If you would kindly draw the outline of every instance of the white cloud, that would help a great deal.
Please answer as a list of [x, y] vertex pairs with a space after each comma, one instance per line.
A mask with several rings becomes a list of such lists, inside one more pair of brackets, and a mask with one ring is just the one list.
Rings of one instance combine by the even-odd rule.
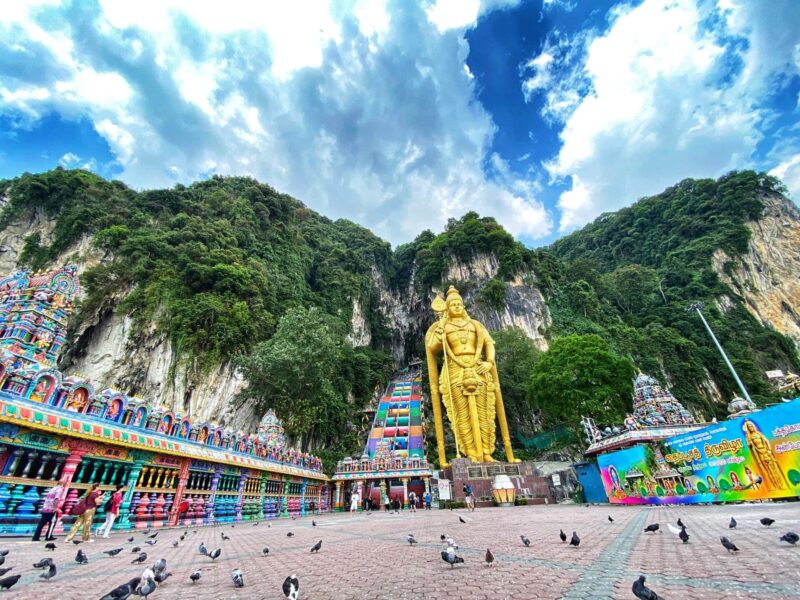
[[[560, 198], [561, 217], [559, 227], [562, 232], [576, 228], [605, 211], [616, 209], [642, 196], [655, 193], [683, 178], [715, 176], [732, 169], [752, 166], [752, 154], [762, 136], [760, 126], [770, 113], [759, 103], [775, 83], [774, 74], [792, 69], [792, 58], [797, 40], [795, 24], [800, 21], [800, 4], [789, 1], [765, 11], [747, 3], [729, 2], [724, 7], [725, 21], [710, 19], [714, 7], [686, 0], [647, 0], [635, 8], [619, 8], [606, 34], [586, 39], [585, 57], [575, 72], [565, 74], [569, 85], [560, 87], [548, 69], [552, 63], [541, 55], [530, 62], [534, 74], [523, 82], [523, 91], [547, 94], [543, 115], [563, 122], [560, 152], [546, 166], [552, 177], [572, 183]], [[745, 36], [749, 43], [736, 45], [733, 36]]]
[[[507, 0], [467, 3], [431, 10], [443, 20], [434, 25], [424, 7], [414, 3], [357, 2], [346, 10], [339, 3], [305, 2], [293, 3], [207, 2], [172, 0], [142, 6], [125, 1], [102, 0], [99, 5], [75, 2], [42, 27], [35, 13], [26, 13], [20, 28], [46, 41], [50, 49], [44, 61], [59, 71], [40, 86], [20, 84], [0, 92], [0, 111], [16, 102], [38, 116], [54, 109], [65, 116], [87, 116], [112, 149], [123, 171], [118, 177], [136, 187], [157, 187], [192, 181], [213, 172], [228, 175], [250, 175], [292, 195], [331, 218], [346, 217], [363, 224], [394, 243], [409, 241], [424, 228], [439, 229], [450, 219], [471, 210], [494, 216], [513, 233], [538, 238], [551, 232], [551, 217], [538, 200], [539, 186], [513, 176], [505, 163], [494, 159], [492, 180], [483, 171], [496, 126], [475, 97], [474, 78], [465, 67], [468, 50], [462, 29], [493, 8], [511, 5]], [[28, 45], [31, 34], [23, 32], [16, 41]]]
[[71, 168], [81, 160], [79, 156], [73, 153], [69, 152], [63, 155], [58, 161], [61, 166], [65, 168]]
[[790, 197], [796, 202], [800, 202], [800, 153], [789, 158], [770, 171], [770, 174], [781, 179], [786, 186]]

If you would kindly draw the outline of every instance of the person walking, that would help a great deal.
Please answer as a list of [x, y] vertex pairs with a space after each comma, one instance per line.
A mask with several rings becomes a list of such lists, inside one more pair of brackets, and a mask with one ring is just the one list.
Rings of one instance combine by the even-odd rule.
[[430, 492], [426, 492], [423, 497], [423, 499], [425, 506], [425, 510], [431, 510], [431, 496]]
[[465, 501], [466, 507], [468, 511], [474, 511], [475, 506], [474, 505], [473, 492], [471, 484], [467, 483], [463, 487], [463, 491], [465, 495]]
[[95, 482], [90, 489], [72, 508], [70, 514], [77, 517], [64, 541], [68, 543], [72, 540], [80, 528], [82, 528], [82, 541], [89, 541], [91, 528], [96, 509], [104, 492], [99, 489], [99, 484]]
[[102, 531], [103, 533], [102, 537], [106, 539], [108, 538], [112, 527], [118, 515], [120, 505], [122, 504], [124, 487], [119, 485], [106, 504], [106, 519], [105, 521], [98, 531], [98, 533]]
[[351, 498], [350, 512], [352, 513], [356, 513], [358, 509], [359, 499], [359, 495], [357, 491], [352, 493]]
[[411, 491], [409, 495], [408, 500], [410, 512], [416, 512], [416, 496], [415, 492]]
[[53, 541], [52, 533], [57, 521], [54, 517], [64, 492], [64, 487], [61, 482], [57, 482], [55, 486], [48, 491], [43, 502], [42, 511], [40, 518], [33, 535], [32, 541], [36, 542], [40, 541], [40, 537], [43, 529], [47, 525], [47, 531], [44, 538], [48, 541]]

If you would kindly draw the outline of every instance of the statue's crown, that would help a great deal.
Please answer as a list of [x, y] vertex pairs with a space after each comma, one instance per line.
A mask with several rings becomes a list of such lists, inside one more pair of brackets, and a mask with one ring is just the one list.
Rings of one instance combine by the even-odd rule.
[[458, 299], [463, 301], [462, 297], [460, 296], [459, 292], [455, 287], [451, 285], [447, 292], [446, 302], [450, 302], [452, 300]]

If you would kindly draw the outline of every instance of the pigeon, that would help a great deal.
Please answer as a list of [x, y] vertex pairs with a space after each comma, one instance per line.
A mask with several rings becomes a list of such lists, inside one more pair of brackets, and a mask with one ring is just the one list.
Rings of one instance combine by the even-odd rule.
[[443, 560], [451, 565], [451, 569], [458, 563], [464, 563], [464, 559], [462, 557], [458, 557], [455, 553], [455, 550], [451, 547], [447, 548], [449, 549], [441, 551], [441, 556]]
[[737, 522], [732, 516], [729, 523], [729, 528], [732, 529], [736, 528], [737, 526]]
[[163, 570], [156, 573], [155, 574], [155, 579], [156, 583], [160, 584], [164, 582], [167, 578], [173, 575], [173, 574], [174, 573]]
[[129, 542], [133, 542], [134, 541], [134, 537], [130, 537], [126, 540]]
[[443, 543], [447, 538], [445, 534], [441, 534], [440, 537], [440, 539]]
[[294, 533], [290, 531], [291, 532], [287, 532], [286, 536], [289, 537], [293, 537], [294, 535]]
[[5, 556], [0, 556], [0, 566], [4, 564], [5, 560]]
[[139, 586], [135, 589], [135, 593], [146, 598], [155, 591], [157, 585], [154, 578], [147, 578], [144, 583]]
[[487, 548], [485, 555], [485, 561], [490, 567], [494, 561], [494, 557], [490, 550], [490, 549]]
[[573, 531], [573, 533], [570, 541], [570, 545], [576, 547], [576, 548], [580, 545], [580, 541], [581, 541], [576, 532]]
[[157, 573], [157, 572], [166, 570], [167, 564], [166, 560], [163, 558], [159, 558], [154, 564], [152, 568], [153, 571]]
[[142, 563], [146, 561], [147, 560], [147, 556], [146, 552], [141, 552], [138, 556], [138, 557], [134, 559], [131, 563], [131, 564]]
[[230, 539], [229, 535], [228, 537], [223, 531], [221, 534], [222, 541], [229, 541]]
[[45, 549], [47, 550], [54, 551], [56, 550], [56, 546], [54, 543], [50, 542], [45, 545]]
[[644, 581], [645, 583], [646, 578], [643, 574], [632, 584], [632, 593], [640, 600], [664, 600], [657, 593], [645, 586]]
[[760, 519], [760, 523], [764, 526], [766, 527], [770, 527], [775, 521], [776, 520], [769, 518], [765, 517]]
[[254, 527], [259, 525], [259, 522], [258, 521], [253, 524]]
[[721, 544], [730, 552], [738, 552], [739, 550], [728, 538], [723, 536], [720, 539]]
[[206, 555], [213, 560], [212, 561], [219, 557], [221, 554], [221, 548], [217, 548]]
[[690, 537], [687, 532], [685, 527], [683, 527], [678, 535], [678, 536], [684, 544], [688, 543], [689, 541], [689, 537]]
[[134, 591], [138, 586], [141, 580], [140, 576], [132, 579], [128, 582], [119, 586], [101, 598], [101, 600], [127, 600], [134, 592]]
[[682, 519], [678, 518], [677, 523], [678, 527], [682, 528], [686, 527], [685, 526], [681, 520]]
[[45, 571], [39, 576], [46, 581], [48, 581], [54, 577], [57, 573], [56, 565], [52, 562]]
[[143, 532], [144, 535], [148, 535], [150, 533], [150, 529], [149, 528], [147, 529]]
[[86, 555], [83, 551], [82, 549], [79, 549], [75, 557], [75, 561], [79, 564], [86, 564], [88, 563], [88, 559]]
[[566, 534], [562, 531], [564, 530], [560, 530], [560, 532], [559, 536], [562, 542], [566, 542], [567, 538]]
[[409, 545], [417, 544], [418, 543], [413, 534], [408, 534], [407, 539]]
[[0, 568], [0, 577], [4, 576], [7, 573], [14, 568], [12, 567], [2, 567], [4, 568]]
[[312, 519], [312, 527], [316, 527], [316, 521]]
[[654, 533], [658, 531], [659, 529], [659, 525], [658, 523], [654, 523], [647, 526], [644, 530], [644, 532], [650, 532]]
[[530, 543], [530, 539], [523, 535], [520, 535], [520, 538], [523, 544], [527, 547], [529, 547], [531, 542]]
[[186, 536], [186, 534], [182, 534], [184, 535], [181, 535], [179, 539], [180, 541], [184, 541]]
[[299, 581], [296, 575], [292, 574], [285, 579], [282, 585], [282, 590], [285, 596], [290, 600], [297, 600], [299, 592]]
[[244, 587], [243, 575], [240, 569], [236, 568], [231, 571], [231, 579], [235, 587], [239, 588]]
[[208, 551], [204, 543], [205, 542], [201, 542], [199, 546], [199, 553], [203, 555], [207, 555], [208, 553]]
[[15, 585], [21, 577], [21, 574], [11, 576], [0, 579], [0, 589], [9, 589]]
[[269, 553], [269, 549], [268, 547], [264, 547], [262, 550], [262, 554], [263, 556], [267, 556]]
[[82, 540], [79, 540], [73, 539], [72, 542], [74, 545], [78, 545], [82, 543]]
[[447, 538], [446, 542], [448, 546], [453, 548], [456, 550], [460, 549], [459, 548], [458, 544], [456, 542], [453, 538]]
[[49, 558], [45, 558], [31, 565], [35, 568], [41, 569], [46, 568], [53, 564], [53, 560]]
[[460, 515], [459, 517], [459, 521], [464, 524], [468, 523], [466, 522], [468, 521], [464, 520]]
[[784, 541], [792, 545], [796, 545], [799, 540], [800, 542], [800, 536], [796, 533], [789, 531], [779, 538], [780, 541]]
[[198, 569], [198, 570], [194, 571], [190, 576], [190, 579], [194, 585], [201, 577], [202, 573], [202, 571]]
[[[118, 555], [123, 549], [124, 548], [118, 548], [114, 549], [108, 550], [102, 552], [104, 553], [111, 557]], [[138, 551], [137, 547], [136, 549], [135, 547], [134, 551]]]
[[156, 532], [148, 536], [150, 538], [156, 538], [158, 536], [159, 532], [160, 531], [156, 531]]
[[152, 546], [154, 546], [157, 542], [159, 540], [153, 539], [147, 539], [146, 541], [145, 539], [145, 544]]
[[141, 551], [141, 548], [138, 546], [137, 546], [131, 549], [132, 554], [133, 553], [137, 553]]
[[612, 523], [614, 522], [614, 520], [609, 514], [608, 519], [608, 521]]
[[176, 540], [172, 542], [172, 544], [173, 548], [177, 548], [179, 544], [178, 540]]
[[322, 546], [322, 540], [319, 540], [311, 549], [310, 553], [318, 553]]
[[8, 555], [9, 554], [9, 550], [7, 549], [4, 549], [0, 550], [0, 556], [4, 557]]

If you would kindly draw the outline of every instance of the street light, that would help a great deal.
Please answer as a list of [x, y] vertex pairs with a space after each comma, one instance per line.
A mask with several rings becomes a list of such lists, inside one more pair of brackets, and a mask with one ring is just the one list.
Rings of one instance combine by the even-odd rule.
[[700, 302], [694, 302], [687, 309], [688, 311], [695, 310], [700, 317], [708, 332], [731, 372], [742, 393], [742, 394], [747, 401], [753, 403], [746, 389], [725, 352], [709, 325], [701, 311], [703, 304]]

